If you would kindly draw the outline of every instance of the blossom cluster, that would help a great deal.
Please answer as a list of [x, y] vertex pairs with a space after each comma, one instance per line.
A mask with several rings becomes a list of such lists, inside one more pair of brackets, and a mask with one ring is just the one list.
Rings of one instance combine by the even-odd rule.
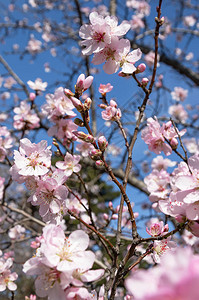
[[157, 267], [146, 270], [142, 270], [132, 271], [132, 272], [125, 282], [127, 290], [132, 295], [128, 299], [143, 300], [175, 299], [188, 300], [188, 299], [197, 300], [199, 297], [198, 283], [199, 277], [199, 256], [193, 254], [190, 248], [177, 248], [175, 251], [166, 253], [162, 258], [160, 263]]
[[126, 74], [131, 74], [136, 71], [136, 67], [134, 65], [137, 61], [141, 59], [142, 53], [139, 48], [130, 52], [130, 40], [121, 38], [123, 36], [127, 33], [131, 26], [127, 21], [123, 21], [118, 27], [118, 21], [116, 17], [112, 16], [103, 17], [96, 12], [93, 12], [89, 15], [90, 25], [86, 24], [82, 25], [80, 29], [79, 34], [82, 39], [81, 45], [86, 47], [82, 51], [83, 55], [89, 55], [94, 54], [93, 58], [92, 63], [97, 65], [103, 63], [105, 63], [103, 67], [104, 71], [109, 74], [116, 73], [121, 66], [122, 72]]
[[57, 223], [61, 222], [63, 215], [67, 213], [68, 195], [68, 190], [65, 184], [68, 177], [74, 172], [78, 172], [82, 167], [78, 164], [80, 157], [76, 155], [66, 154], [64, 162], [58, 161], [56, 164], [56, 168], [51, 166], [51, 159], [52, 153], [45, 140], [37, 144], [32, 143], [26, 137], [20, 141], [19, 151], [15, 150], [14, 153], [14, 164], [11, 169], [12, 178], [19, 183], [25, 183], [31, 194], [28, 200], [32, 205], [39, 206], [39, 212], [45, 222], [46, 221]]
[[6, 258], [6, 252], [3, 257], [3, 254], [1, 250], [0, 251], [0, 292], [2, 292], [6, 290], [7, 287], [10, 291], [14, 291], [17, 289], [17, 285], [13, 282], [18, 278], [18, 276], [16, 272], [11, 273], [11, 268], [13, 264], [13, 259], [10, 257]]
[[84, 283], [88, 283], [99, 279], [104, 273], [104, 269], [89, 270], [92, 268], [95, 258], [94, 252], [87, 250], [89, 243], [89, 237], [83, 230], [77, 230], [73, 232], [67, 237], [66, 237], [62, 228], [52, 224], [44, 226], [43, 233], [38, 244], [36, 255], [28, 260], [23, 267], [23, 271], [28, 275], [37, 275], [35, 283], [36, 293], [39, 297], [44, 297], [48, 296], [48, 299], [58, 299], [62, 300], [71, 299], [82, 299], [89, 300], [94, 299], [94, 295], [87, 290], [84, 286]]
[[175, 129], [172, 125], [172, 123], [173, 122], [169, 121], [161, 126], [156, 117], [153, 118], [148, 118], [147, 121], [147, 126], [146, 128], [142, 130], [142, 138], [148, 146], [149, 150], [157, 154], [159, 154], [163, 151], [165, 155], [169, 156], [172, 152], [172, 149], [176, 149], [178, 144], [177, 138], [179, 134], [181, 136], [185, 134], [186, 130], [182, 130], [179, 132], [176, 127]]

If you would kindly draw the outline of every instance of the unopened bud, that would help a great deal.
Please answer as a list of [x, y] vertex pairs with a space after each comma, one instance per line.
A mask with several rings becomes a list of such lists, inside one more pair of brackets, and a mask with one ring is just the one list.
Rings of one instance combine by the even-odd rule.
[[98, 160], [95, 162], [97, 166], [103, 166], [104, 164], [102, 160]]
[[92, 102], [92, 101], [89, 97], [85, 100], [84, 104], [84, 108], [88, 110], [90, 109]]
[[70, 97], [70, 99], [73, 104], [77, 110], [77, 111], [82, 112], [84, 111], [84, 107], [81, 101], [78, 99], [74, 97]]
[[110, 209], [113, 209], [113, 204], [110, 200], [108, 205]]
[[176, 138], [172, 138], [170, 141], [170, 146], [171, 144], [172, 149], [176, 149], [178, 145], [178, 140]]
[[36, 94], [34, 93], [30, 93], [29, 95], [29, 99], [32, 101], [34, 101], [35, 97], [36, 99]]
[[160, 21], [160, 25], [163, 25], [165, 21], [165, 17], [163, 17], [165, 16], [161, 17]]
[[108, 143], [105, 137], [104, 136], [100, 136], [98, 139], [98, 145], [101, 151], [103, 151], [107, 148], [108, 144]]
[[64, 93], [69, 99], [70, 97], [75, 95], [73, 92], [68, 89], [64, 89]]
[[149, 81], [149, 79], [147, 78], [142, 78], [141, 84], [143, 85], [141, 86], [145, 86], [143, 87], [147, 86], [147, 85]]
[[77, 118], [74, 120], [74, 123], [80, 127], [84, 127], [84, 123], [81, 119]]
[[108, 214], [104, 213], [103, 216], [104, 220], [108, 220], [109, 218]]
[[91, 150], [89, 154], [91, 155], [89, 156], [96, 156], [94, 157], [98, 156], [97, 157], [102, 155], [102, 154], [101, 150], [97, 149], [92, 149], [94, 150]]
[[107, 107], [107, 105], [103, 104], [99, 104], [101, 105], [97, 105], [102, 109], [106, 109]]
[[94, 137], [91, 135], [83, 133], [85, 132], [77, 131], [72, 131], [73, 134], [78, 138], [84, 141], [85, 142], [89, 143], [93, 143], [94, 141]]
[[147, 66], [143, 63], [139, 65], [138, 64], [137, 70], [136, 68], [135, 74], [142, 73], [145, 71], [146, 67]]

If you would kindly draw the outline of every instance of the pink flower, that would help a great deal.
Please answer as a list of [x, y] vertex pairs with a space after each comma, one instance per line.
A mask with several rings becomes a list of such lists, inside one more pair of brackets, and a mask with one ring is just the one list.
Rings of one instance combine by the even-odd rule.
[[194, 26], [196, 22], [196, 19], [191, 15], [187, 16], [186, 15], [183, 19], [185, 26], [190, 27]]
[[113, 86], [109, 83], [105, 84], [107, 85], [103, 84], [100, 84], [99, 91], [102, 95], [106, 95], [106, 93], [111, 91], [113, 88]]
[[131, 21], [130, 20], [131, 28], [131, 29], [137, 31], [135, 32], [139, 32], [141, 29], [145, 28], [145, 25], [142, 19], [139, 15], [133, 15]]
[[106, 120], [110, 120], [114, 121], [114, 120], [122, 118], [121, 117], [121, 112], [119, 108], [117, 108], [117, 103], [113, 100], [111, 100], [110, 103], [110, 105], [106, 107], [106, 108], [101, 114], [103, 119]]
[[32, 143], [27, 138], [23, 138], [25, 139], [20, 140], [20, 144], [19, 151], [15, 150], [14, 151], [14, 157], [15, 165], [18, 171], [19, 176], [20, 175], [27, 176], [37, 176], [46, 174], [48, 172], [51, 165], [51, 156], [52, 154], [50, 150], [50, 147], [47, 147], [47, 142], [43, 140], [39, 143], [38, 144]]
[[162, 150], [167, 156], [171, 154], [172, 150], [170, 146], [167, 144], [166, 144], [164, 136], [163, 136], [161, 127], [156, 117], [155, 116], [155, 120], [152, 118], [148, 118], [147, 121], [147, 126], [146, 128], [142, 130], [141, 138], [142, 136], [142, 138], [148, 146], [149, 150], [155, 152], [156, 154], [160, 154]]
[[153, 169], [157, 169], [159, 171], [163, 169], [165, 170], [169, 167], [172, 167], [176, 165], [176, 162], [174, 161], [169, 160], [171, 159], [165, 159], [161, 156], [158, 156], [152, 160], [151, 166]]
[[[146, 54], [144, 58], [146, 62], [149, 67], [153, 67], [154, 64], [155, 54], [153, 51], [151, 51], [147, 54]], [[157, 59], [158, 59], [157, 67], [159, 67], [159, 61], [160, 57], [158, 53]]]
[[188, 92], [189, 91], [180, 87], [174, 87], [174, 91], [171, 92], [172, 99], [178, 101], [183, 101], [187, 98]]
[[10, 267], [11, 268], [13, 264], [13, 262], [12, 258], [7, 258], [9, 259], [5, 260], [2, 258], [0, 258], [0, 292], [2, 292], [6, 290], [7, 287], [10, 291], [14, 291], [17, 289], [17, 285], [12, 281], [15, 281], [18, 277], [18, 275], [14, 272], [15, 273], [11, 273]]
[[101, 51], [105, 46], [111, 42], [111, 28], [106, 22], [102, 16], [98, 15], [98, 13], [96, 12], [92, 12], [89, 16], [90, 21], [91, 25], [87, 25], [87, 24], [82, 25], [80, 29], [79, 34], [82, 39], [85, 39], [80, 44], [84, 46], [86, 46], [82, 51], [83, 55], [90, 55], [97, 52]]
[[[140, 49], [133, 50], [132, 52], [128, 53], [130, 49], [125, 48], [124, 49], [123, 56], [120, 62], [120, 66], [122, 67], [122, 72], [126, 74], [131, 74], [136, 71], [136, 67], [134, 66], [135, 62], [136, 62], [141, 59], [142, 53]], [[129, 47], [130, 48], [130, 44]]]
[[60, 87], [56, 89], [54, 94], [47, 94], [46, 97], [46, 101], [47, 103], [42, 106], [42, 113], [47, 116], [47, 118], [54, 122], [56, 122], [60, 119], [60, 115], [61, 116], [69, 115], [67, 116], [72, 117], [76, 116], [76, 113], [73, 112], [74, 106], [69, 98], [65, 95], [63, 87]]
[[[65, 237], [64, 230], [60, 227], [52, 224], [46, 226], [43, 230], [43, 234], [40, 241], [41, 245], [37, 250], [36, 256], [28, 260], [23, 267], [23, 271], [28, 275], [38, 275], [35, 282], [36, 292], [38, 296], [43, 297], [47, 296], [51, 299], [55, 299], [66, 300], [67, 290], [70, 284], [77, 286], [82, 286], [82, 282], [90, 282], [99, 279], [103, 274], [105, 270], [89, 270], [92, 266], [94, 262], [95, 256], [93, 252], [86, 250], [89, 243], [89, 237], [83, 230], [77, 230], [70, 234], [69, 237]], [[82, 292], [84, 295], [84, 288]]]
[[8, 77], [5, 79], [4, 86], [6, 88], [11, 89], [13, 85], [17, 84], [16, 80], [12, 77], [10, 77], [12, 76]]
[[78, 155], [72, 155], [69, 153], [68, 152], [65, 156], [64, 161], [60, 161], [56, 163], [56, 167], [59, 169], [63, 170], [65, 175], [68, 176], [72, 175], [73, 172], [79, 172], [81, 168], [81, 165], [77, 163], [80, 161], [80, 156]]
[[31, 35], [31, 39], [30, 39], [26, 48], [30, 53], [30, 54], [34, 55], [41, 51], [42, 42], [40, 40], [36, 40], [34, 37], [34, 35]]
[[169, 109], [169, 114], [174, 118], [183, 123], [184, 122], [187, 120], [188, 116], [187, 112], [186, 111], [182, 105], [181, 104], [177, 104], [177, 105], [170, 106]]
[[168, 232], [168, 224], [166, 224], [165, 227], [163, 221], [159, 221], [158, 219], [154, 219], [152, 218], [148, 223], [147, 221], [147, 226], [149, 226], [149, 228], [146, 228], [146, 231], [149, 235], [154, 236], [159, 236], [167, 232]]
[[189, 300], [187, 299], [196, 300], [199, 298], [198, 282], [199, 278], [199, 256], [193, 254], [190, 248], [176, 248], [176, 250], [167, 252], [162, 258], [160, 263], [157, 267], [146, 270], [139, 270], [136, 272], [132, 272], [130, 276], [126, 279], [125, 284], [128, 291], [133, 295], [135, 300], [149, 300], [172, 299]]
[[86, 288], [80, 287], [81, 288], [77, 287], [71, 287], [66, 290], [66, 299], [71, 300], [75, 299], [80, 300], [95, 300], [97, 299], [97, 295], [96, 297], [95, 293], [89, 293], [89, 292]]
[[13, 227], [9, 230], [8, 235], [12, 240], [19, 240], [23, 238], [24, 238], [25, 235], [24, 234], [26, 230], [24, 227], [18, 224], [19, 225], [17, 225]]
[[66, 199], [68, 195], [68, 190], [63, 184], [67, 178], [61, 170], [57, 170], [50, 176], [47, 175], [42, 177], [42, 179], [37, 181], [37, 186], [35, 192], [29, 197], [28, 201], [32, 203], [32, 205], [39, 205], [39, 212], [45, 222], [52, 222], [58, 224], [61, 222], [64, 213], [66, 213]]
[[35, 82], [29, 80], [27, 83], [31, 89], [35, 90], [36, 91], [45, 91], [46, 88], [48, 84], [46, 83], [48, 82], [41, 82], [43, 81], [39, 78], [38, 77], [35, 81]]
[[38, 116], [34, 112], [31, 108], [30, 104], [29, 104], [25, 101], [21, 101], [20, 103], [20, 107], [15, 107], [14, 110], [13, 110], [16, 115], [14, 117], [14, 122], [13, 126], [18, 130], [20, 130], [25, 127], [28, 129], [32, 129], [37, 128], [40, 126], [40, 120]]

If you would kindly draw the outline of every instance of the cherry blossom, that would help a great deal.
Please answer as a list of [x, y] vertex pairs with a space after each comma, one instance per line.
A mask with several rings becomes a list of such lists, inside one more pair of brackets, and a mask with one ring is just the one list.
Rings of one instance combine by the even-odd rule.
[[176, 162], [166, 158], [165, 160], [162, 156], [158, 156], [156, 157], [152, 160], [151, 166], [153, 169], [157, 169], [159, 171], [163, 169], [165, 170], [169, 167], [174, 167], [176, 164]]
[[126, 279], [126, 286], [128, 291], [133, 295], [135, 300], [144, 300], [175, 299], [186, 300], [188, 299], [197, 300], [199, 296], [198, 286], [197, 283], [199, 278], [199, 274], [198, 269], [199, 259], [198, 255], [193, 254], [190, 248], [178, 248], [174, 251], [169, 251], [162, 257], [161, 262], [156, 268], [151, 268], [147, 270], [139, 270], [135, 272], [132, 272], [130, 276]]
[[57, 122], [60, 118], [58, 117], [62, 116], [69, 115], [67, 116], [72, 117], [76, 116], [76, 113], [73, 112], [74, 106], [69, 98], [65, 95], [63, 87], [60, 87], [55, 90], [54, 94], [47, 94], [46, 97], [46, 105], [45, 103], [42, 107], [42, 113], [49, 119], [54, 122]]
[[169, 228], [168, 229], [168, 224], [166, 224], [165, 227], [163, 221], [159, 221], [159, 220], [155, 218], [151, 218], [149, 222], [147, 222], [147, 226], [146, 231], [149, 235], [154, 236], [159, 236], [165, 233], [167, 233]]
[[142, 135], [141, 133], [142, 138], [148, 146], [150, 151], [152, 151], [156, 153], [156, 154], [160, 154], [162, 150], [167, 156], [171, 154], [172, 150], [170, 146], [167, 143], [166, 145], [165, 139], [162, 133], [162, 129], [156, 117], [154, 120], [153, 118], [149, 118], [148, 120], [147, 118], [147, 126], [146, 128], [142, 130]]
[[110, 92], [113, 88], [113, 86], [109, 83], [105, 84], [100, 84], [100, 85], [99, 89], [98, 89], [101, 94], [105, 96], [107, 92]]
[[51, 165], [51, 156], [52, 154], [50, 150], [50, 145], [48, 148], [47, 146], [47, 142], [43, 140], [37, 144], [33, 143], [31, 143], [31, 141], [26, 138], [20, 140], [20, 144], [19, 151], [15, 150], [14, 151], [14, 161], [19, 175], [28, 176], [37, 176], [46, 174], [48, 172]]
[[103, 270], [88, 270], [92, 267], [95, 257], [93, 252], [86, 250], [89, 243], [89, 237], [83, 230], [77, 230], [72, 233], [66, 238], [63, 230], [60, 226], [56, 226], [51, 224], [44, 227], [40, 246], [37, 250], [36, 256], [28, 260], [23, 267], [23, 271], [28, 275], [38, 275], [35, 282], [36, 292], [38, 296], [43, 297], [48, 296], [48, 299], [54, 299], [57, 297], [62, 300], [66, 300], [67, 290], [70, 284], [77, 286], [82, 286], [82, 281], [88, 282], [100, 278], [104, 272]]
[[34, 55], [41, 51], [42, 43], [41, 41], [34, 38], [34, 35], [31, 35], [31, 37], [26, 48], [29, 53], [33, 55]]
[[19, 225], [16, 225], [9, 230], [8, 235], [12, 240], [20, 240], [20, 239], [25, 237], [24, 232], [25, 234], [26, 229], [22, 226], [18, 224]]
[[46, 83], [48, 82], [42, 82], [42, 79], [38, 78], [34, 81], [36, 82], [34, 82], [30, 80], [27, 82], [27, 83], [31, 89], [35, 90], [36, 91], [45, 91], [48, 84]]
[[110, 105], [106, 107], [106, 108], [101, 114], [103, 119], [105, 120], [109, 120], [113, 121], [117, 119], [120, 119], [121, 117], [121, 112], [119, 108], [117, 108], [117, 103], [113, 100], [111, 100], [110, 103]]
[[14, 291], [17, 289], [17, 285], [13, 282], [18, 278], [18, 276], [16, 272], [11, 273], [10, 267], [11, 268], [13, 264], [13, 262], [12, 258], [8, 258], [6, 261], [4, 258], [0, 257], [0, 292], [2, 292], [6, 290], [7, 287], [10, 291]]
[[71, 155], [71, 154], [67, 152], [65, 156], [64, 161], [59, 161], [56, 163], [56, 167], [59, 169], [63, 170], [65, 175], [68, 176], [72, 175], [73, 172], [79, 172], [81, 168], [81, 165], [77, 163], [80, 161], [80, 156], [78, 155]]
[[178, 105], [174, 105], [169, 107], [169, 111], [168, 111], [171, 116], [175, 119], [183, 123], [188, 119], [188, 115], [186, 111], [182, 105], [180, 104], [176, 104]]
[[188, 94], [188, 90], [184, 89], [181, 87], [174, 87], [174, 91], [171, 92], [172, 99], [178, 101], [182, 101], [182, 102], [186, 99]]
[[14, 122], [13, 127], [19, 130], [20, 130], [25, 127], [25, 128], [30, 129], [38, 128], [40, 125], [40, 120], [36, 113], [31, 109], [31, 105], [29, 104], [25, 101], [21, 101], [20, 103], [20, 107], [15, 107], [14, 110], [13, 110], [16, 115], [14, 117]]

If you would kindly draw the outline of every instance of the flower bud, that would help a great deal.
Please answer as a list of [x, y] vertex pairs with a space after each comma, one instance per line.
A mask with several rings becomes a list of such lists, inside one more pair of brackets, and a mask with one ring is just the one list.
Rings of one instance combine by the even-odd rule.
[[77, 118], [74, 120], [74, 122], [75, 124], [81, 127], [84, 127], [84, 123], [81, 119]]
[[109, 218], [108, 214], [104, 213], [103, 216], [104, 220], [108, 220]]
[[102, 152], [98, 149], [94, 149], [89, 152], [91, 153], [89, 153], [91, 157], [96, 156], [94, 157], [98, 156], [101, 156], [102, 154]]
[[72, 131], [73, 134], [78, 138], [84, 141], [89, 143], [93, 143], [94, 141], [94, 137], [91, 135], [83, 133], [85, 132], [77, 131]]
[[98, 145], [101, 151], [103, 151], [107, 148], [108, 144], [108, 143], [105, 137], [104, 136], [100, 136], [98, 139]]
[[149, 79], [147, 78], [142, 78], [142, 81], [141, 82], [142, 86], [146, 87], [149, 81]]
[[141, 73], [145, 71], [146, 67], [147, 66], [143, 63], [139, 65], [138, 64], [137, 71], [136, 69], [135, 74]]
[[97, 105], [102, 109], [106, 109], [107, 107], [107, 105], [103, 104], [99, 104], [101, 105]]
[[69, 98], [72, 96], [74, 96], [74, 93], [68, 89], [64, 89], [64, 94]]
[[92, 101], [89, 97], [85, 100], [84, 104], [84, 108], [88, 110], [90, 109], [92, 102]]
[[70, 99], [73, 104], [77, 110], [77, 111], [82, 112], [84, 111], [84, 107], [81, 101], [78, 99], [74, 97], [70, 97]]
[[102, 160], [98, 160], [95, 162], [97, 166], [103, 166], [104, 164]]
[[36, 99], [36, 94], [34, 93], [30, 93], [29, 95], [29, 99], [32, 101], [34, 101], [35, 97]]
[[176, 149], [178, 145], [178, 140], [176, 138], [172, 138], [170, 141], [170, 146], [171, 144], [172, 149]]

